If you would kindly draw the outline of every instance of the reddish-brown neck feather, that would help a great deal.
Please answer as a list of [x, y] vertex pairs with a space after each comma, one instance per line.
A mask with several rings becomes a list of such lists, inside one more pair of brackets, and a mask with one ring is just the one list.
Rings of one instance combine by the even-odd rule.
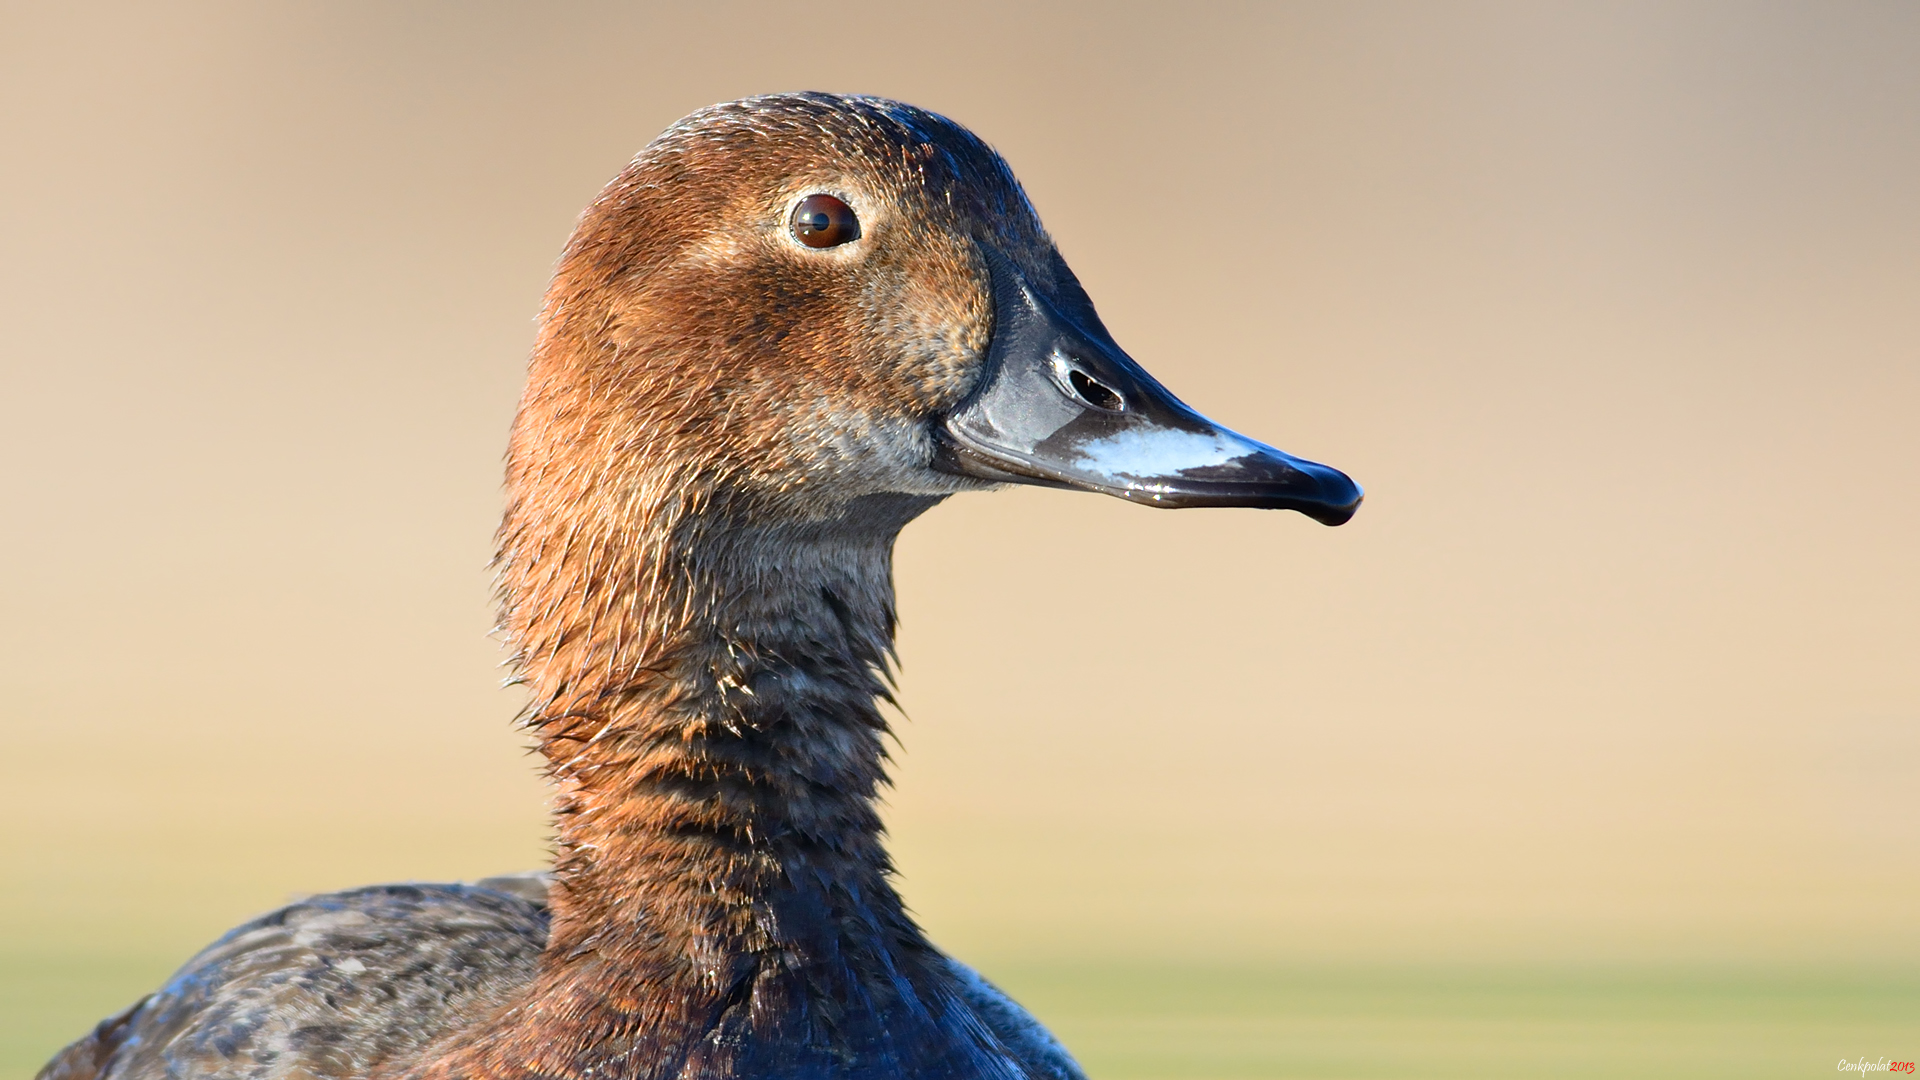
[[[588, 209], [555, 274], [511, 447], [499, 562], [504, 627], [530, 697], [529, 722], [557, 786], [552, 934], [537, 977], [513, 1007], [428, 1054], [409, 1075], [424, 1077], [972, 1076], [1006, 1068], [988, 1030], [957, 996], [951, 967], [925, 941], [893, 890], [873, 798], [884, 779], [883, 716], [894, 622], [890, 551], [900, 528], [939, 497], [873, 492], [954, 489], [873, 470], [911, 450], [913, 424], [958, 400], [985, 345], [991, 308], [971, 239], [975, 224], [1055, 258], [1005, 166], [977, 140], [944, 120], [898, 107], [801, 96], [759, 110], [724, 107], [659, 139]], [[766, 240], [766, 209], [829, 160], [877, 200], [892, 199], [893, 221], [858, 262], [794, 254]]]
[[512, 446], [500, 561], [505, 626], [531, 699], [529, 720], [556, 783], [557, 852], [552, 932], [539, 976], [520, 1003], [426, 1067], [425, 1075], [570, 1075], [625, 1039], [639, 1060], [689, 1063], [721, 1031], [740, 1027], [761, 1044], [819, 1042], [821, 1032], [785, 1028], [826, 1022], [805, 1001], [866, 1001], [876, 1017], [924, 993], [937, 999], [946, 976], [894, 893], [873, 800], [883, 779], [883, 715], [894, 624], [890, 555], [897, 531], [935, 499], [889, 495], [803, 505], [751, 493], [715, 461], [713, 441], [625, 398], [582, 391], [583, 379], [540, 375], [573, 359], [539, 356]]

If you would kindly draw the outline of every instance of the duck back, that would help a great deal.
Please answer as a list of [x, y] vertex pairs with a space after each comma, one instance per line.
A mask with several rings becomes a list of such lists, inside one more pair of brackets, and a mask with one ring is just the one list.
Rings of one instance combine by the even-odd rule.
[[[306, 898], [238, 927], [193, 958], [160, 990], [103, 1022], [48, 1063], [35, 1080], [348, 1080], [406, 1066], [442, 1042], [497, 1014], [531, 982], [548, 936], [547, 873], [494, 877], [472, 884], [407, 884], [364, 888]], [[982, 1030], [949, 1033], [998, 1050], [983, 1061], [962, 1053], [928, 1075], [1032, 1077], [1036, 1080], [1077, 1080], [1083, 1076], [1065, 1049], [1030, 1014], [970, 968], [941, 956], [957, 994], [948, 1024]], [[711, 1055], [680, 1055], [677, 1072], [660, 1073], [661, 1062], [629, 1062], [637, 1076], [732, 1077], [893, 1075], [844, 1060], [827, 1061], [798, 1047], [748, 1040], [729, 1048], [727, 1072], [713, 1072]]]
[[191, 959], [162, 988], [69, 1047], [43, 1069], [37, 1080], [153, 1080], [186, 1077], [226, 1080], [366, 1076], [378, 1062], [416, 1053], [448, 1033], [494, 1012], [531, 978], [548, 930], [543, 881], [530, 875], [473, 885], [386, 885], [323, 895], [299, 901], [236, 928]]

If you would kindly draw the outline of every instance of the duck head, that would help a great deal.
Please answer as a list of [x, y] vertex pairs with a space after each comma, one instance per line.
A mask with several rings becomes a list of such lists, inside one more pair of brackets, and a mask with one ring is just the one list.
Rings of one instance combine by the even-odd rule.
[[955, 492], [1013, 482], [1094, 491], [1157, 507], [1226, 506], [1291, 509], [1333, 526], [1353, 515], [1362, 492], [1346, 475], [1225, 429], [1183, 404], [1115, 344], [1003, 160], [982, 141], [949, 119], [886, 99], [794, 93], [743, 100], [696, 112], [658, 137], [588, 209], [558, 267], [510, 460], [516, 498], [566, 490], [603, 502], [726, 504], [734, 517], [845, 521], [848, 507], [880, 495], [917, 509]]
[[499, 555], [502, 625], [529, 696], [528, 719], [556, 784], [552, 929], [537, 981], [428, 1076], [609, 1076], [607, 1046], [647, 1046], [665, 1062], [722, 1054], [733, 1064], [684, 1075], [1014, 1075], [1001, 1067], [953, 1065], [1000, 1056], [957, 1000], [954, 977], [892, 891], [877, 808], [894, 626], [891, 546], [905, 521], [951, 493], [1012, 482], [1092, 490], [1151, 505], [1287, 507], [1334, 525], [1351, 516], [1361, 493], [1344, 475], [1227, 431], [1184, 406], [1114, 344], [1001, 158], [963, 128], [931, 113], [879, 99], [803, 94], [750, 99], [695, 112], [649, 145], [584, 213], [555, 271], [511, 444]]

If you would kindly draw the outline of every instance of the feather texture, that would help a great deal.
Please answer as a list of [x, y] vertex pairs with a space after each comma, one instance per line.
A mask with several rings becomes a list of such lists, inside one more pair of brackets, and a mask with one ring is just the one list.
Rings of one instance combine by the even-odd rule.
[[[584, 213], [553, 277], [510, 446], [498, 565], [502, 625], [530, 703], [524, 720], [556, 787], [554, 876], [537, 901], [494, 886], [389, 886], [311, 898], [239, 928], [193, 961], [164, 989], [55, 1059], [49, 1078], [540, 1078], [866, 1080], [1076, 1077], [1071, 1058], [1015, 1004], [931, 946], [894, 891], [878, 813], [895, 620], [891, 557], [899, 530], [950, 493], [988, 485], [933, 469], [930, 426], [979, 380], [994, 309], [980, 244], [990, 243], [1038, 286], [1085, 301], [1003, 160], [959, 124], [894, 101], [799, 93], [752, 99], [694, 113], [646, 148]], [[801, 246], [786, 231], [791, 205], [814, 191], [832, 191], [861, 215], [859, 242], [824, 251]]]

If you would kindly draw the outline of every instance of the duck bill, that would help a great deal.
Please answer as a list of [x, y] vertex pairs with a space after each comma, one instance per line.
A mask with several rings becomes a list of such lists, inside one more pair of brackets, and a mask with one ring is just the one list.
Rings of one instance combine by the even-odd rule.
[[1295, 457], [1218, 425], [1186, 406], [1114, 344], [1083, 295], [1058, 306], [1039, 294], [1000, 253], [983, 247], [991, 270], [996, 319], [982, 379], [972, 393], [936, 426], [935, 468], [980, 479], [1094, 491], [1157, 507], [1243, 507], [1296, 510], [1328, 526], [1351, 519], [1363, 496], [1359, 487], [1340, 470]]

